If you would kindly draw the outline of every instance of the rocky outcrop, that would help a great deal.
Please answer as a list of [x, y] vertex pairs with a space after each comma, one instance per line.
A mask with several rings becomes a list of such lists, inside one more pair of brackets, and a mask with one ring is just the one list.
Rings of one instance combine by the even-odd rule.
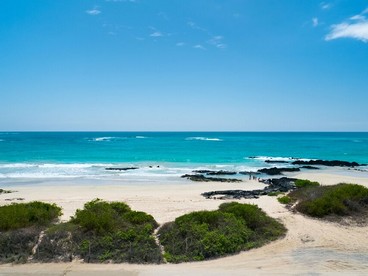
[[265, 160], [265, 163], [290, 163], [288, 161], [278, 160]]
[[118, 168], [108, 167], [110, 168], [105, 168], [105, 170], [114, 171], [122, 171], [133, 170], [140, 169], [137, 167], [128, 167]]
[[12, 193], [12, 191], [0, 189], [0, 194], [5, 194]]
[[300, 171], [300, 169], [298, 168], [280, 168], [275, 167], [271, 168], [266, 168], [258, 170], [258, 172], [267, 174], [268, 175], [282, 175], [284, 171], [285, 172], [293, 172]]
[[306, 165], [305, 166], [301, 166], [300, 168], [304, 169], [308, 169], [317, 170], [321, 168], [319, 168], [314, 166]]
[[218, 171], [208, 170], [194, 170], [193, 173], [205, 174], [210, 175], [234, 175], [238, 173], [234, 171], [226, 171], [222, 170]]
[[228, 178], [210, 177], [205, 176], [201, 174], [186, 174], [181, 176], [182, 178], [186, 178], [192, 181], [201, 182], [227, 182], [231, 183], [238, 182], [242, 182], [242, 180], [238, 179]]
[[292, 164], [297, 165], [317, 165], [330, 166], [349, 167], [354, 167], [359, 166], [361, 165], [356, 162], [351, 162], [335, 160], [331, 161], [325, 160], [311, 160], [307, 161], [301, 160], [295, 160], [297, 161], [293, 161]]
[[242, 171], [240, 172], [239, 173], [239, 174], [246, 175], [257, 175], [262, 174], [258, 172], [248, 171]]
[[271, 179], [263, 180], [262, 182], [269, 185], [263, 189], [251, 190], [250, 191], [246, 190], [234, 190], [214, 191], [202, 193], [202, 196], [209, 199], [239, 199], [243, 198], [247, 199], [254, 198], [259, 198], [259, 196], [266, 195], [272, 192], [287, 192], [295, 189], [295, 181], [298, 179], [292, 178], [288, 178], [284, 177], [279, 179]]

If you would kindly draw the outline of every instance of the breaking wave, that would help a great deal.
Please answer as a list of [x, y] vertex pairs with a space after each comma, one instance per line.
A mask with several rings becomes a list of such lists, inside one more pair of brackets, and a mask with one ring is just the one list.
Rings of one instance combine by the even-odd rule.
[[223, 141], [223, 140], [219, 138], [215, 138], [199, 137], [189, 137], [184, 140], [192, 140], [207, 141]]

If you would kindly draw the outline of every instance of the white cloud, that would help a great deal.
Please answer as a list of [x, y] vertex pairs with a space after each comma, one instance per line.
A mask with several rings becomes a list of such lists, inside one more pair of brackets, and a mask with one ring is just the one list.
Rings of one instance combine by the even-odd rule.
[[217, 35], [219, 36], [214, 36], [210, 39], [207, 42], [207, 43], [220, 49], [223, 49], [227, 47], [227, 45], [223, 43], [223, 36], [221, 36]]
[[360, 14], [351, 17], [346, 21], [339, 24], [332, 25], [330, 33], [329, 32], [324, 39], [328, 41], [340, 38], [351, 38], [359, 40], [364, 42], [368, 42], [368, 20], [365, 15], [368, 11], [368, 8]]
[[351, 17], [350, 16], [350, 20], [354, 20], [361, 21], [363, 20], [364, 22], [365, 18], [363, 15], [356, 15]]
[[183, 42], [179, 42], [175, 44], [177, 45], [175, 46], [181, 47], [185, 45], [185, 43]]
[[187, 23], [192, 29], [199, 30], [204, 32], [208, 32], [207, 31], [206, 29], [199, 26], [194, 22], [192, 21], [188, 21]]
[[320, 6], [322, 10], [327, 10], [331, 8], [332, 6], [332, 4], [324, 2], [323, 2], [319, 4], [321, 5]]
[[207, 49], [200, 44], [196, 44], [198, 45], [194, 45], [193, 48], [202, 50], [206, 50]]
[[368, 21], [363, 21], [365, 22], [359, 22], [350, 24], [348, 23], [343, 23], [335, 25], [332, 25], [332, 29], [330, 33], [325, 38], [327, 41], [339, 38], [352, 38], [363, 41], [364, 42], [368, 42]]
[[94, 7], [96, 8], [89, 10], [86, 11], [87, 14], [92, 15], [97, 15], [101, 13], [100, 9], [99, 11], [98, 8]]
[[161, 32], [157, 31], [154, 32], [149, 35], [152, 37], [160, 37], [164, 36]]
[[317, 27], [319, 25], [319, 21], [318, 18], [312, 18], [312, 23], [313, 27]]

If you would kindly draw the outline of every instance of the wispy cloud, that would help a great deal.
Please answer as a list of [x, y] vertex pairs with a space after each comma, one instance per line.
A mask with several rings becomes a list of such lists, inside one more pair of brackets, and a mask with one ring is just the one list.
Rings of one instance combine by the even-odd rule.
[[327, 10], [331, 8], [332, 6], [332, 4], [331, 3], [321, 2], [320, 4], [320, 8], [323, 10]]
[[204, 28], [198, 25], [194, 22], [193, 21], [189, 21], [187, 22], [188, 26], [189, 26], [193, 29], [206, 32], [208, 31]]
[[94, 8], [90, 10], [86, 10], [86, 12], [87, 14], [95, 16], [100, 14], [102, 12], [96, 7], [94, 7]]
[[314, 17], [316, 18], [312, 18], [312, 23], [313, 27], [317, 27], [319, 25], [319, 21], [318, 18]]
[[176, 46], [181, 47], [185, 45], [185, 43], [183, 42], [178, 42], [177, 41]]
[[368, 9], [365, 9], [362, 13], [353, 16], [341, 23], [337, 24], [331, 26], [331, 32], [326, 35], [325, 40], [329, 41], [340, 38], [351, 38], [359, 40], [364, 42], [368, 42], [368, 20], [366, 16]]
[[210, 37], [212, 38], [206, 42], [211, 45], [217, 47], [215, 48], [223, 49], [227, 47], [227, 45], [223, 43], [223, 38], [224, 40], [223, 36], [212, 36], [214, 37]]
[[202, 50], [206, 50], [206, 48], [200, 44], [196, 44], [198, 45], [194, 45], [193, 48]]
[[161, 33], [162, 32], [156, 31], [152, 33], [148, 36], [153, 37], [160, 37], [165, 36]]

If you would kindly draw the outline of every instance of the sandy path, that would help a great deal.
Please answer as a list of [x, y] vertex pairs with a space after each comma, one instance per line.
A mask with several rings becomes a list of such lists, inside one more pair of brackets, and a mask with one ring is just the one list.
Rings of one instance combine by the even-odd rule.
[[[338, 224], [307, 218], [301, 215], [292, 213], [286, 209], [273, 197], [264, 196], [258, 199], [240, 201], [257, 204], [271, 216], [280, 219], [288, 229], [286, 237], [263, 247], [220, 259], [196, 263], [188, 263], [176, 265], [167, 264], [163, 265], [138, 265], [120, 264], [116, 265], [94, 264], [83, 264], [76, 262], [65, 264], [48, 264], [0, 265], [0, 275], [189, 275], [230, 275], [291, 274], [295, 275], [322, 274], [335, 274], [368, 275], [368, 227], [343, 226]], [[0, 196], [0, 204], [9, 204], [4, 198], [24, 197], [26, 201], [39, 200], [56, 203], [63, 207], [64, 214], [62, 218], [64, 221], [87, 201], [98, 197], [107, 200], [118, 200], [127, 202], [133, 209], [144, 211], [152, 214], [159, 223], [170, 221], [176, 217], [195, 210], [210, 210], [215, 209], [224, 201], [216, 200], [208, 200], [202, 197], [200, 193], [211, 190], [234, 189], [252, 189], [264, 187], [254, 180], [242, 183], [215, 183], [161, 184], [148, 185], [144, 184], [119, 185], [115, 182], [92, 185], [80, 185], [74, 186], [49, 183], [38, 187], [27, 185], [14, 187], [17, 193]], [[358, 183], [368, 187], [368, 179], [358, 176], [334, 174], [323, 172], [294, 174], [295, 177], [316, 180], [328, 185], [343, 182]]]

